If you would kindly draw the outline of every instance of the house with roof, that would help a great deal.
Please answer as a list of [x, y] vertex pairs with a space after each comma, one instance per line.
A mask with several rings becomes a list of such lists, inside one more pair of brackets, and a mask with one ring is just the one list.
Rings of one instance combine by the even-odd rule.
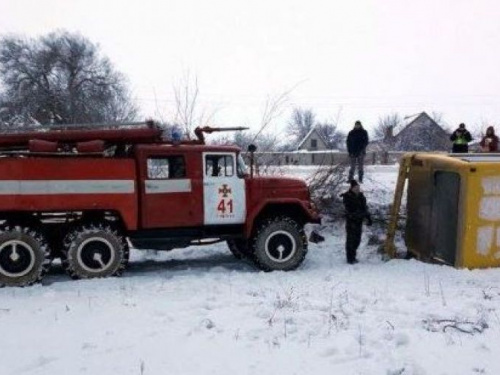
[[327, 143], [319, 132], [317, 127], [313, 127], [306, 135], [302, 141], [298, 144], [297, 149], [299, 151], [323, 151], [329, 149]]
[[393, 134], [390, 128], [385, 135], [384, 138], [371, 142], [367, 148], [367, 151], [421, 151], [449, 151], [451, 147], [450, 135], [425, 112], [421, 112], [400, 130], [397, 134]]
[[285, 156], [285, 164], [310, 164], [315, 165], [328, 164], [332, 164], [334, 160], [338, 159], [339, 151], [338, 149], [332, 149], [319, 130], [317, 126], [316, 126], [311, 129], [297, 146], [297, 149], [291, 154]]

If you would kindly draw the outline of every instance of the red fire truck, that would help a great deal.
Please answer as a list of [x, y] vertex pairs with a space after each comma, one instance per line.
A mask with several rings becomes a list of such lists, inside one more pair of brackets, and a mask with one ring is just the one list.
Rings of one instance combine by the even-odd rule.
[[23, 286], [39, 281], [55, 258], [60, 258], [64, 267], [73, 278], [104, 277], [121, 274], [128, 262], [129, 248], [165, 250], [224, 241], [236, 257], [250, 259], [262, 270], [292, 270], [300, 265], [307, 253], [307, 240], [303, 228], [306, 223], [317, 223], [320, 219], [310, 200], [309, 190], [303, 180], [289, 178], [257, 177], [247, 171], [239, 148], [231, 146], [210, 146], [204, 144], [203, 131], [210, 132], [219, 129], [209, 128], [197, 129], [198, 140], [179, 142], [165, 141], [162, 129], [152, 122], [98, 126], [53, 127], [49, 130], [23, 128], [21, 132], [0, 132], [0, 285]]

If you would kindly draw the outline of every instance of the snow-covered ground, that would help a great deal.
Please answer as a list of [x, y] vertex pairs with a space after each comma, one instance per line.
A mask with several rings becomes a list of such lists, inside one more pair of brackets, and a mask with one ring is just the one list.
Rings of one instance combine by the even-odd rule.
[[[98, 280], [72, 281], [57, 268], [44, 279], [44, 284], [26, 288], [5, 288], [0, 290], [0, 374], [260, 374], [433, 374], [500, 374], [500, 270], [457, 270], [450, 267], [426, 264], [413, 260], [382, 261], [375, 247], [367, 246], [366, 235], [359, 252], [360, 263], [354, 266], [345, 264], [343, 227], [338, 224], [322, 229], [327, 241], [318, 245], [312, 244], [304, 265], [294, 272], [262, 273], [247, 263], [234, 259], [223, 244], [201, 248], [191, 248], [158, 254], [134, 252], [130, 269], [123, 277]], [[383, 184], [391, 197], [397, 171], [397, 167], [372, 167], [368, 169], [366, 188], [369, 201], [371, 193]]]

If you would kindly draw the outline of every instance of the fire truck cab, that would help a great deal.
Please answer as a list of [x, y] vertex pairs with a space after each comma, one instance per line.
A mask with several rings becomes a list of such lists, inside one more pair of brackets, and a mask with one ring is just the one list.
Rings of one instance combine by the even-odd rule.
[[237, 148], [233, 147], [187, 146], [170, 146], [142, 145], [137, 147], [135, 151], [140, 182], [140, 198], [142, 202], [139, 215], [140, 227], [145, 229], [195, 227], [225, 225], [244, 225], [246, 217], [246, 197], [245, 184], [246, 168]]

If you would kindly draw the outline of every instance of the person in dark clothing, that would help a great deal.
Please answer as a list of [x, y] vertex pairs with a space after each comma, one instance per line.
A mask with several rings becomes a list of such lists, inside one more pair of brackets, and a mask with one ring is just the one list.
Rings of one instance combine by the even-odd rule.
[[450, 139], [453, 143], [452, 149], [452, 153], [468, 153], [468, 143], [472, 141], [472, 137], [470, 133], [466, 128], [464, 123], [461, 123], [457, 129], [451, 135]]
[[480, 143], [481, 148], [482, 152], [498, 152], [498, 148], [499, 140], [498, 136], [495, 135], [495, 132], [493, 126], [489, 126], [486, 131], [486, 134], [482, 139]]
[[360, 183], [364, 182], [363, 181], [363, 177], [364, 171], [363, 169], [366, 150], [369, 140], [367, 131], [363, 127], [360, 121], [356, 121], [354, 127], [348, 134], [346, 144], [347, 142], [347, 149], [349, 156], [350, 160], [349, 181], [354, 178], [355, 169], [357, 164], [358, 170], [358, 178]]
[[367, 207], [365, 195], [360, 190], [359, 185], [356, 180], [350, 180], [350, 189], [341, 195], [345, 209], [346, 217], [346, 253], [347, 263], [352, 264], [357, 263], [356, 255], [357, 249], [361, 241], [363, 222], [366, 218], [368, 227], [372, 225], [372, 220]]

